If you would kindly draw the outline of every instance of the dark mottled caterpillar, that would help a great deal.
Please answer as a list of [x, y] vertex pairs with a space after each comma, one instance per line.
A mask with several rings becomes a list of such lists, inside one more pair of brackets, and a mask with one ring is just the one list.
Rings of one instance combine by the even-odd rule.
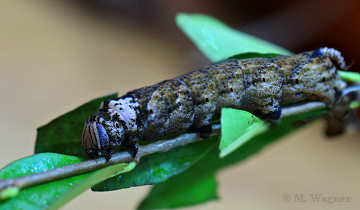
[[170, 80], [166, 80], [158, 84], [141, 88], [130, 92], [120, 98], [103, 102], [98, 112], [88, 118], [83, 129], [82, 142], [85, 153], [90, 157], [98, 157], [107, 154], [105, 159], [110, 160], [115, 147], [120, 146], [135, 157], [138, 147], [136, 139], [151, 140], [173, 133], [180, 133], [193, 126], [198, 129], [202, 137], [208, 137], [211, 132], [211, 119], [215, 113], [220, 113], [221, 109], [225, 107], [245, 110], [251, 112], [258, 112], [273, 121], [279, 120], [281, 112], [280, 102], [298, 101], [306, 99], [322, 101], [331, 109], [341, 94], [341, 90], [346, 86], [337, 73], [337, 69], [332, 61], [336, 62], [341, 69], [348, 69], [339, 51], [325, 47], [315, 51], [307, 52], [292, 56], [281, 56], [273, 58], [232, 59], [208, 65], [198, 70]]

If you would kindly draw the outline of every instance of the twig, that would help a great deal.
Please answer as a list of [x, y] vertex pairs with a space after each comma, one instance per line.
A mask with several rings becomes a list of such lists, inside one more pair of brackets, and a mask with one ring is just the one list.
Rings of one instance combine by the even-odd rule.
[[[164, 152], [176, 147], [181, 146], [201, 140], [198, 134], [194, 133], [187, 133], [179, 136], [173, 139], [167, 140], [163, 140], [159, 141], [140, 147], [135, 159], [127, 152], [121, 152], [114, 154], [112, 158], [107, 163], [105, 158], [100, 158], [91, 160], [87, 160], [82, 162], [62, 167], [47, 171], [29, 175], [17, 178], [4, 180], [0, 180], [0, 192], [10, 187], [15, 187], [20, 189], [53, 181], [78, 175], [91, 172], [111, 165], [122, 163], [130, 162], [135, 160], [139, 160], [141, 157], [158, 152]], [[216, 135], [220, 133], [220, 124], [216, 124], [212, 126], [213, 130], [211, 135]]]
[[[76, 164], [66, 166], [43, 172], [12, 179], [0, 180], [0, 193], [8, 188], [13, 187], [20, 189], [53, 181], [78, 175], [91, 172], [111, 165], [139, 160], [141, 157], [158, 152], [164, 152], [176, 147], [181, 146], [201, 140], [202, 140], [197, 133], [186, 133], [172, 139], [158, 141], [144, 146], [140, 146], [139, 150], [134, 160], [128, 152], [120, 152], [113, 155], [109, 162], [105, 162], [105, 158], [100, 158], [91, 160], [87, 160]], [[285, 117], [304, 113], [315, 110], [327, 108], [325, 104], [321, 102], [307, 102], [305, 103], [297, 104], [282, 108], [282, 113], [281, 117]], [[342, 97], [347, 94], [354, 91], [360, 91], [360, 85], [347, 88], [343, 91]], [[215, 135], [220, 134], [221, 129], [220, 124], [214, 124], [212, 127], [213, 131], [210, 135]]]
[[293, 105], [282, 108], [281, 118], [290, 116], [304, 113], [316, 110], [318, 110], [326, 108], [326, 104], [322, 102], [306, 102], [304, 103], [296, 103], [296, 105]]

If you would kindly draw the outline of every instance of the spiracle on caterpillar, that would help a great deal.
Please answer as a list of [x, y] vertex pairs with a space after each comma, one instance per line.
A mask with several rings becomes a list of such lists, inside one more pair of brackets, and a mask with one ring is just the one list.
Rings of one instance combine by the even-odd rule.
[[211, 119], [215, 113], [220, 113], [222, 108], [230, 108], [239, 109], [255, 113], [271, 121], [276, 122], [280, 119], [281, 111], [280, 103], [300, 101], [305, 99], [324, 102], [330, 110], [337, 102], [346, 84], [337, 73], [337, 66], [344, 70], [348, 69], [340, 52], [332, 48], [323, 47], [317, 50], [303, 53], [292, 56], [280, 56], [272, 58], [232, 59], [208, 65], [198, 70], [173, 79], [163, 81], [157, 84], [134, 90], [119, 98], [102, 102], [98, 111], [86, 120], [82, 135], [82, 143], [84, 152], [91, 158], [104, 156], [109, 161], [115, 148], [120, 146], [135, 158], [138, 148], [137, 139], [153, 140], [172, 133], [180, 133], [192, 127], [199, 131], [201, 138], [208, 138], [211, 131]]

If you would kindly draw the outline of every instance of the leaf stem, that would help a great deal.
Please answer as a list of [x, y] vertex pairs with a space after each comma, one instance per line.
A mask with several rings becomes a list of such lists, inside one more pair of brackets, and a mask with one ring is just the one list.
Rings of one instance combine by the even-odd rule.
[[[74, 176], [90, 172], [112, 165], [134, 161], [139, 161], [141, 157], [158, 152], [165, 152], [173, 148], [202, 140], [197, 133], [186, 133], [169, 140], [161, 140], [144, 146], [140, 146], [139, 150], [134, 160], [128, 152], [121, 152], [114, 154], [110, 161], [106, 162], [104, 157], [98, 159], [88, 160], [75, 164], [66, 166], [43, 172], [12, 179], [0, 180], [0, 193], [9, 188], [14, 188], [23, 189], [27, 187], [43, 184], [49, 182]], [[315, 110], [327, 108], [325, 104], [321, 102], [303, 102], [301, 103], [293, 104], [289, 106], [285, 106], [282, 110], [281, 118], [304, 113]], [[341, 97], [351, 92], [360, 91], [360, 84], [355, 86], [352, 86], [345, 89]], [[212, 127], [213, 130], [211, 135], [216, 135], [220, 134], [221, 128], [220, 124], [214, 124]]]

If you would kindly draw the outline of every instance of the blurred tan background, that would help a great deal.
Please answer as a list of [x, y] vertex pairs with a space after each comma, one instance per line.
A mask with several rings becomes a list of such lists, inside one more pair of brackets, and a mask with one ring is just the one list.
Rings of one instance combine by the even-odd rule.
[[[324, 46], [334, 47], [341, 51], [349, 61], [355, 61], [354, 72], [360, 68], [360, 45], [360, 5], [359, 1], [312, 0], [306, 1], [279, 1], [275, 4], [268, 1], [257, 0], [253, 1], [167, 1], [163, 0], [143, 1], [109, 1], [82, 1], [0, 1], [0, 107], [0, 168], [15, 160], [33, 154], [36, 132], [36, 128], [94, 98], [118, 91], [121, 95], [130, 90], [162, 81], [193, 70], [209, 62], [177, 28], [173, 19], [177, 12], [202, 12], [213, 16], [240, 30], [258, 36], [295, 52], [315, 49]], [[324, 122], [317, 121], [267, 148], [262, 152], [246, 161], [225, 170], [218, 174], [220, 200], [189, 208], [191, 209], [358, 209], [360, 205], [360, 149], [359, 132], [349, 133], [329, 140], [324, 137]], [[94, 193], [89, 190], [66, 205], [62, 209], [134, 209], [151, 188], [147, 186], [105, 193]], [[350, 202], [329, 204], [313, 202], [310, 194], [321, 194], [326, 197], [351, 197]], [[305, 203], [294, 202], [294, 194], [304, 194]], [[287, 193], [290, 197], [290, 202], [285, 202], [283, 198]]]

